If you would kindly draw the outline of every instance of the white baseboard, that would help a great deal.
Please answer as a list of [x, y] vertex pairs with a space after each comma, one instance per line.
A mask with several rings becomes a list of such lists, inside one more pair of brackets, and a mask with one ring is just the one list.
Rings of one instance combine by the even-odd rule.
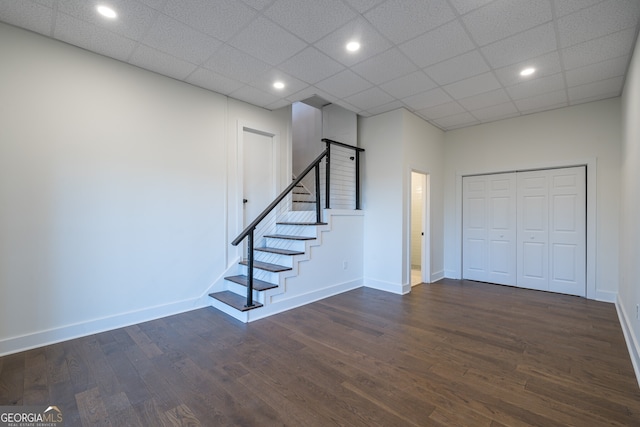
[[640, 346], [633, 333], [629, 316], [626, 313], [618, 295], [615, 304], [619, 319], [630, 356], [638, 384], [640, 387]]
[[364, 286], [367, 287], [392, 293], [403, 295], [409, 293], [411, 289], [411, 284], [404, 284], [394, 283], [376, 280], [375, 279], [365, 278], [364, 281]]
[[617, 302], [617, 292], [605, 291], [600, 290], [596, 292], [596, 298], [594, 298], [598, 301], [604, 302], [615, 303]]
[[11, 354], [60, 342], [132, 325], [201, 308], [206, 306], [200, 298], [196, 298], [120, 314], [66, 326], [36, 332], [16, 337], [0, 340], [0, 356]]
[[440, 270], [440, 271], [432, 273], [430, 279], [430, 283], [433, 283], [438, 281], [446, 277], [445, 274], [444, 270]]
[[[279, 300], [274, 303], [270, 303], [256, 310], [247, 311], [247, 321], [250, 322], [257, 320], [298, 307], [348, 291], [362, 287], [362, 280], [356, 280], [330, 286], [287, 299]], [[242, 320], [235, 316], [238, 320]]]

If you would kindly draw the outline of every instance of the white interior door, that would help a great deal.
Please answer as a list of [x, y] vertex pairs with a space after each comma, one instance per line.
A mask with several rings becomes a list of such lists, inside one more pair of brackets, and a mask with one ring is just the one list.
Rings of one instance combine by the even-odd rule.
[[244, 199], [243, 228], [250, 224], [275, 198], [276, 179], [274, 163], [275, 159], [275, 145], [273, 135], [266, 134], [252, 129], [243, 128], [242, 135], [243, 198]]
[[467, 177], [463, 177], [463, 278], [501, 284], [514, 285], [516, 280], [515, 256], [516, 226], [515, 216], [516, 210], [516, 181], [514, 173], [501, 174]]
[[550, 192], [549, 196], [550, 210], [549, 242], [550, 246], [549, 261], [549, 291], [581, 296], [586, 296], [586, 172], [585, 167], [550, 170]]

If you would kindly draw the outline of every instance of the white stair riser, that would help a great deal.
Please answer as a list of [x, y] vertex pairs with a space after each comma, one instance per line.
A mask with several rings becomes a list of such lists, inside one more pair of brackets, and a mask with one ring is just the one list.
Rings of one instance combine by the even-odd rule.
[[[247, 288], [239, 284], [226, 280], [226, 289], [239, 295], [246, 298]], [[254, 301], [264, 304], [264, 292], [254, 291], [253, 292], [253, 297]]]
[[[275, 273], [262, 270], [254, 268], [254, 279], [259, 279], [271, 283], [279, 283], [279, 273]], [[248, 275], [248, 270], [247, 266], [241, 265], [240, 268], [240, 274], [244, 275]]]
[[276, 224], [276, 234], [280, 234], [298, 236], [313, 237], [317, 237], [317, 226], [304, 226], [294, 225]]
[[306, 245], [305, 241], [294, 240], [273, 238], [265, 238], [266, 246], [274, 248], [286, 249], [298, 251], [306, 251]]
[[283, 222], [316, 222], [315, 205], [313, 208], [314, 212], [300, 211], [292, 211], [285, 213], [280, 221]]

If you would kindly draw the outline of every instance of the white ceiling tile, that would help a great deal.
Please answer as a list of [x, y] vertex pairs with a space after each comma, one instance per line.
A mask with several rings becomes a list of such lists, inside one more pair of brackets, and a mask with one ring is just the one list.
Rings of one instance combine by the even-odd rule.
[[196, 65], [176, 58], [170, 55], [144, 45], [139, 45], [131, 56], [128, 62], [139, 67], [154, 71], [173, 78], [183, 80], [196, 69]]
[[[279, 97], [287, 97], [302, 90], [310, 85], [292, 76], [287, 74], [280, 70], [275, 68], [266, 72], [262, 73], [255, 79], [250, 82], [251, 85], [261, 90], [272, 94]], [[285, 87], [281, 89], [277, 89], [273, 87], [273, 82], [280, 81], [284, 83]]]
[[569, 70], [629, 54], [632, 49], [636, 35], [635, 29], [627, 29], [619, 32], [578, 44], [562, 50], [561, 54], [563, 58], [565, 69]]
[[534, 28], [486, 46], [481, 49], [490, 66], [494, 68], [498, 68], [518, 63], [526, 60], [532, 57], [537, 57], [557, 49], [557, 42], [553, 25], [549, 23]]
[[215, 92], [227, 95], [243, 87], [245, 84], [236, 80], [226, 77], [204, 68], [199, 68], [191, 74], [186, 80], [187, 82], [200, 87], [211, 90]]
[[56, 17], [56, 27], [53, 35], [58, 39], [65, 42], [97, 53], [103, 55], [123, 61], [126, 61], [133, 51], [137, 44], [133, 41], [125, 37], [67, 15], [63, 13], [58, 13]]
[[415, 110], [423, 110], [438, 105], [447, 103], [453, 100], [447, 93], [440, 88], [436, 88], [431, 90], [404, 98], [402, 100], [406, 105]]
[[110, 2], [110, 6], [118, 13], [118, 19], [108, 19], [101, 16], [96, 10], [96, 6], [95, 2], [83, 0], [66, 0], [58, 2], [57, 11], [103, 28], [131, 39], [138, 40], [143, 36], [159, 12], [137, 1], [131, 0], [114, 0]]
[[395, 48], [387, 51], [368, 60], [353, 66], [351, 69], [366, 79], [376, 84], [380, 84], [411, 73], [417, 71], [417, 67], [403, 55], [399, 49]]
[[356, 17], [356, 13], [353, 11], [340, 0], [278, 0], [264, 12], [268, 17], [293, 33], [297, 36], [310, 43], [315, 42], [326, 35], [337, 29], [347, 22]]
[[564, 86], [564, 79], [562, 74], [560, 73], [554, 75], [536, 78], [507, 88], [507, 91], [513, 100], [533, 97], [538, 94], [556, 91], [562, 89]]
[[623, 56], [583, 67], [577, 68], [566, 72], [566, 80], [569, 87], [585, 84], [620, 76], [624, 76], [629, 62], [629, 56]]
[[450, 0], [450, 2], [458, 11], [462, 15], [485, 5], [494, 0]]
[[603, 99], [620, 95], [622, 91], [624, 80], [622, 76], [612, 78], [569, 88], [569, 99], [572, 103], [579, 100], [588, 98], [589, 99]]
[[329, 77], [344, 69], [342, 65], [332, 59], [318, 50], [312, 47], [308, 47], [285, 62], [278, 67], [288, 73], [296, 76], [302, 80], [312, 84]]
[[479, 124], [479, 120], [469, 113], [465, 111], [465, 113], [458, 114], [438, 119], [433, 121], [437, 126], [443, 129], [447, 130], [451, 130], [472, 125]]
[[378, 107], [372, 108], [366, 111], [371, 115], [376, 115], [395, 110], [404, 107], [404, 104], [400, 101], [397, 101], [397, 100], [387, 104], [381, 105]]
[[306, 43], [299, 39], [264, 17], [259, 17], [232, 39], [229, 44], [263, 61], [272, 65], [276, 65], [291, 57], [306, 47]]
[[264, 10], [267, 7], [272, 4], [274, 0], [242, 0], [245, 4], [254, 9], [260, 11]]
[[502, 88], [458, 100], [458, 102], [468, 110], [475, 110], [485, 108], [494, 105], [510, 102], [510, 98], [504, 89]]
[[[351, 66], [370, 58], [389, 49], [392, 45], [364, 19], [360, 17], [351, 21], [322, 39], [315, 43], [316, 47], [337, 61], [347, 66]], [[350, 41], [359, 41], [362, 47], [356, 52], [350, 52], [346, 50], [346, 44]]]
[[608, 0], [564, 17], [558, 20], [558, 35], [560, 46], [566, 47], [623, 30], [630, 27], [634, 27], [637, 23], [640, 4], [637, 0]]
[[417, 71], [410, 74], [380, 85], [382, 89], [391, 95], [397, 98], [405, 98], [425, 91], [436, 87], [436, 85], [423, 71]]
[[516, 100], [514, 102], [520, 112], [526, 113], [530, 113], [548, 109], [557, 108], [568, 105], [567, 95], [564, 90], [557, 90], [559, 91], [550, 92], [528, 98]]
[[[562, 71], [560, 57], [557, 51], [554, 51], [539, 57], [528, 59], [524, 61], [495, 70], [495, 74], [503, 86], [510, 86], [521, 83], [532, 78], [537, 78], [558, 73]], [[520, 71], [529, 67], [533, 67], [537, 70], [533, 76], [525, 77], [520, 76]]]
[[363, 13], [381, 3], [386, 0], [346, 0], [344, 1], [350, 5], [360, 13]]
[[296, 102], [300, 101], [316, 96], [321, 98], [325, 100], [329, 103], [336, 102], [338, 98], [325, 92], [318, 88], [314, 86], [309, 86], [298, 92], [287, 97], [288, 100], [292, 102]]
[[419, 66], [423, 68], [472, 50], [475, 46], [458, 21], [453, 21], [434, 30], [420, 36], [410, 41], [400, 45], [400, 49], [415, 63]]
[[448, 103], [442, 104], [432, 107], [425, 109], [417, 111], [422, 117], [426, 117], [428, 120], [432, 120], [454, 115], [460, 114], [465, 112], [465, 109], [461, 105], [454, 101]]
[[28, 1], [5, 1], [0, 3], [0, 21], [5, 21], [17, 26], [49, 36], [51, 34], [53, 19], [53, 12], [52, 8], [39, 4]]
[[344, 98], [344, 101], [362, 110], [370, 110], [394, 101], [395, 99], [377, 87], [374, 87], [358, 93], [354, 95]]
[[443, 86], [444, 90], [451, 95], [454, 99], [465, 98], [500, 88], [501, 86], [497, 79], [495, 77], [493, 73], [488, 72], [483, 74]]
[[257, 106], [265, 108], [269, 105], [273, 104], [279, 100], [278, 96], [272, 94], [261, 90], [251, 86], [244, 86], [228, 95], [231, 97]]
[[314, 85], [322, 90], [338, 98], [344, 98], [367, 89], [373, 85], [350, 70], [345, 70]]
[[255, 79], [272, 68], [269, 65], [231, 46], [225, 45], [216, 52], [215, 56], [202, 65], [208, 69], [224, 76], [247, 83]]
[[577, 11], [588, 7], [600, 2], [604, 0], [553, 0], [557, 18]]
[[477, 50], [475, 50], [439, 63], [423, 70], [439, 85], [444, 85], [468, 78], [476, 75], [484, 73], [490, 70], [486, 62]]
[[214, 38], [191, 28], [182, 23], [175, 20], [164, 15], [159, 15], [158, 19], [154, 22], [150, 30], [143, 40], [143, 43], [149, 46], [173, 56], [195, 64], [200, 64], [208, 59], [223, 43]]
[[446, 0], [431, 0], [427, 2], [423, 0], [388, 0], [365, 14], [366, 18], [387, 37], [395, 43], [401, 43], [452, 20], [456, 17], [454, 12]]
[[265, 108], [269, 110], [278, 110], [278, 109], [286, 107], [290, 105], [290, 102], [285, 99], [281, 99], [271, 104], [268, 104]]
[[479, 120], [483, 122], [497, 120], [512, 117], [519, 115], [519, 113], [513, 102], [509, 101], [501, 104], [494, 105], [487, 107], [471, 111], [471, 114]]
[[466, 15], [462, 19], [473, 39], [480, 47], [551, 21], [552, 17], [551, 7], [549, 1], [513, 0], [497, 0]]
[[258, 15], [255, 10], [236, 0], [217, 0], [213, 1], [205, 0], [168, 0], [163, 12], [171, 17], [220, 40], [227, 41], [236, 33], [252, 21]]

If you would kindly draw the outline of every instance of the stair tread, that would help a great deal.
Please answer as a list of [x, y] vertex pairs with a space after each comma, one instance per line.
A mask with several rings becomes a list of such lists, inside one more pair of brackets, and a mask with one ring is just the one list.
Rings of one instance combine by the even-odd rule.
[[[270, 289], [277, 288], [278, 285], [257, 279], [253, 278], [253, 289], [257, 291], [262, 291]], [[248, 277], [244, 275], [237, 275], [235, 276], [225, 277], [225, 279], [243, 286], [248, 286]]]
[[274, 248], [267, 247], [263, 247], [261, 248], [254, 248], [254, 250], [262, 252], [265, 252], [288, 256], [301, 255], [305, 253], [304, 251], [298, 251], [286, 249]]
[[[252, 267], [276, 273], [284, 271], [292, 270], [292, 268], [290, 267], [269, 263], [254, 260]], [[240, 262], [240, 265], [248, 265], [248, 260], [244, 260]]]
[[290, 240], [315, 240], [316, 238], [317, 237], [303, 236], [290, 235], [278, 234], [275, 234], [271, 235], [266, 235], [263, 237], [268, 238], [276, 238]]
[[264, 306], [263, 305], [254, 301], [254, 305], [250, 307], [245, 306], [246, 302], [246, 298], [234, 293], [230, 291], [224, 291], [220, 292], [209, 294], [209, 296], [226, 304], [242, 312], [257, 308]]
[[327, 223], [323, 222], [277, 222], [277, 225], [285, 225], [304, 226], [310, 226], [327, 225]]

